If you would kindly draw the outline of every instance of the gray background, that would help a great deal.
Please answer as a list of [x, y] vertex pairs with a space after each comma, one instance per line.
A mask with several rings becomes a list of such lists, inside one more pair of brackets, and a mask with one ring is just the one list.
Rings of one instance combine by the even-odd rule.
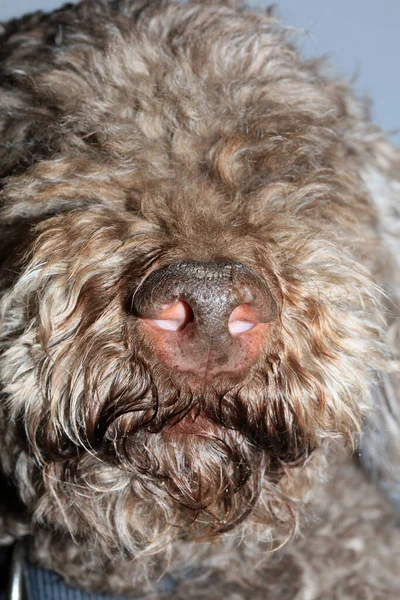
[[[285, 23], [304, 29], [307, 34], [300, 39], [299, 45], [305, 56], [329, 55], [331, 63], [340, 74], [349, 77], [357, 74], [356, 88], [360, 94], [368, 94], [372, 101], [372, 113], [375, 121], [383, 128], [389, 131], [400, 130], [400, 69], [399, 65], [400, 53], [400, 0], [277, 0], [277, 13]], [[63, 4], [62, 0], [0, 0], [0, 20], [4, 20], [39, 9], [53, 9]], [[271, 5], [271, 0], [247, 0], [251, 5], [266, 6]], [[393, 134], [392, 139], [400, 146], [400, 132]]]

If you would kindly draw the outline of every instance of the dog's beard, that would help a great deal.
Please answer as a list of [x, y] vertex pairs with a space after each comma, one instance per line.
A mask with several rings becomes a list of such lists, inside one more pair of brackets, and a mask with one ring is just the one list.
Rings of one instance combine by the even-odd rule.
[[[127, 410], [122, 416], [118, 411], [118, 401], [114, 406], [104, 405], [98, 414], [91, 434], [97, 437], [90, 442], [102, 460], [137, 478], [144, 492], [156, 498], [159, 504], [168, 504], [168, 511], [177, 526], [189, 526], [196, 536], [210, 538], [239, 524], [254, 510], [262, 491], [269, 491], [271, 499], [278, 494], [276, 485], [288, 465], [299, 464], [309, 455], [312, 441], [296, 426], [292, 415], [274, 407], [268, 415], [268, 400], [250, 387], [222, 394], [213, 389], [184, 394], [170, 388], [163, 394], [158, 390], [156, 403], [154, 386], [142, 400], [142, 409], [146, 400], [155, 410]], [[115, 415], [114, 421], [109, 415]]]
[[118, 466], [140, 474], [143, 480], [150, 480], [153, 488], [159, 488], [174, 508], [175, 525], [186, 526], [197, 521], [196, 529], [199, 533], [208, 535], [226, 530], [237, 524], [250, 513], [259, 496], [260, 474], [266, 466], [263, 454], [255, 449], [237, 432], [209, 427], [205, 423], [198, 425], [199, 433], [179, 433], [175, 435], [172, 428], [156, 434], [141, 431], [134, 435], [126, 438], [116, 438], [114, 457]]
[[[75, 430], [69, 429], [68, 435], [54, 437], [55, 428], [47, 421], [36, 429], [36, 440], [46, 461], [44, 482], [68, 511], [73, 505], [80, 514], [79, 526], [82, 530], [82, 517], [88, 523], [103, 520], [95, 512], [97, 502], [114, 506], [110, 489], [117, 486], [127, 508], [112, 510], [131, 528], [138, 519], [136, 511], [146, 511], [146, 521], [156, 519], [165, 523], [158, 535], [159, 541], [168, 539], [172, 532], [198, 539], [212, 539], [248, 520], [262, 524], [265, 531], [272, 522], [284, 521], [286, 533], [294, 524], [290, 501], [279, 490], [279, 481], [289, 465], [299, 465], [308, 456], [312, 441], [299, 426], [291, 412], [279, 404], [279, 397], [268, 397], [268, 386], [261, 387], [259, 381], [252, 380], [238, 388], [227, 391], [210, 386], [197, 391], [183, 390], [166, 377], [158, 377], [156, 381], [151, 378], [113, 396], [100, 387], [91, 394], [102, 402], [81, 404], [80, 412], [72, 418]], [[71, 413], [62, 418], [59, 411], [60, 426], [66, 434], [71, 421]], [[82, 493], [93, 497], [92, 501], [83, 503], [79, 498]]]

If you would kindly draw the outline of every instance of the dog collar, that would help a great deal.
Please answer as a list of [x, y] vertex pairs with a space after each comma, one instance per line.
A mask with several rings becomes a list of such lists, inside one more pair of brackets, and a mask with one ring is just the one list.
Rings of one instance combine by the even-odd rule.
[[[5, 600], [129, 600], [123, 596], [113, 596], [97, 593], [92, 593], [70, 587], [55, 573], [32, 565], [26, 557], [27, 553], [27, 539], [21, 539], [14, 547], [12, 555], [9, 585]], [[180, 581], [169, 575], [165, 575], [159, 583], [157, 589], [159, 596], [170, 596], [179, 585]], [[130, 596], [130, 599], [143, 600], [149, 599], [149, 595]]]

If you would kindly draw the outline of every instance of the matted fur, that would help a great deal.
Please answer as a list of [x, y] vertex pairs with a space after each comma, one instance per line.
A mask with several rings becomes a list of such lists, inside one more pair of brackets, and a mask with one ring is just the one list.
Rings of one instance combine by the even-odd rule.
[[[181, 596], [215, 592], [213, 597], [262, 598], [268, 590], [283, 599], [282, 577], [272, 577], [280, 563], [267, 562], [262, 577], [246, 571], [294, 535], [302, 515], [317, 515], [324, 499], [324, 480], [341, 457], [339, 445], [357, 446], [361, 429], [366, 428], [364, 463], [393, 501], [399, 500], [398, 393], [395, 383], [398, 303], [399, 153], [371, 121], [366, 107], [318, 62], [301, 62], [287, 32], [271, 17], [226, 3], [112, 2], [88, 0], [46, 16], [39, 14], [4, 25], [1, 41], [0, 167], [2, 178], [1, 246], [3, 259], [1, 311], [1, 460], [3, 472], [19, 493], [21, 509], [3, 517], [5, 543], [26, 533], [34, 534], [33, 558], [83, 587], [118, 592], [144, 591], [162, 572], [193, 572]], [[267, 283], [278, 310], [258, 357], [238, 383], [222, 375], [198, 390], [185, 376], [162, 366], [131, 311], [129, 302], [138, 286], [156, 268], [187, 260], [242, 262]], [[346, 498], [359, 498], [350, 478], [336, 479], [338, 512], [331, 510], [327, 542], [335, 550], [335, 519], [344, 520]], [[307, 544], [293, 541], [283, 556], [312, 553], [312, 529]], [[400, 585], [388, 561], [385, 598]], [[220, 574], [240, 562], [234, 591]], [[301, 598], [319, 598], [302, 590], [301, 576], [293, 576], [291, 586]], [[199, 420], [198, 435], [182, 435], [185, 422]], [[368, 587], [359, 570], [354, 584], [361, 595]], [[374, 523], [361, 539], [376, 538]], [[314, 574], [316, 595], [323, 593]], [[391, 512], [382, 499], [382, 515]]]

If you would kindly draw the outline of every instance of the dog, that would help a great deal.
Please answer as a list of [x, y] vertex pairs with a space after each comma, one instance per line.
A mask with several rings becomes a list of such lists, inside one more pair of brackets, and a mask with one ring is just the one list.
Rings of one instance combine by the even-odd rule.
[[0, 534], [3, 546], [24, 539], [27, 569], [56, 572], [67, 585], [95, 593], [155, 598], [312, 599], [398, 598], [400, 534], [394, 523], [400, 503], [399, 444], [399, 239], [400, 153], [370, 119], [367, 106], [320, 62], [300, 59], [291, 35], [274, 17], [231, 2], [175, 2], [153, 0], [86, 0], [49, 14], [37, 13], [2, 25], [1, 36], [1, 334], [0, 460], [3, 482]]

